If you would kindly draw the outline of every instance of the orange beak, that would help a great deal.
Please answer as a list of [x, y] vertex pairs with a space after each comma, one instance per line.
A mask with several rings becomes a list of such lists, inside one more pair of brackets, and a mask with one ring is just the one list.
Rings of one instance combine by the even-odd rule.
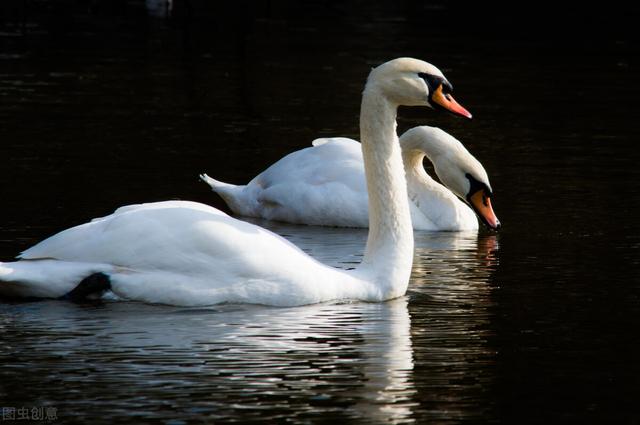
[[449, 111], [453, 113], [470, 119], [472, 118], [472, 114], [459, 104], [455, 100], [450, 94], [444, 94], [442, 83], [435, 91], [431, 97], [431, 100], [440, 106]]
[[484, 190], [480, 189], [469, 197], [469, 201], [475, 212], [488, 227], [494, 230], [500, 229], [500, 222], [494, 212], [491, 205], [490, 197], [486, 195]]

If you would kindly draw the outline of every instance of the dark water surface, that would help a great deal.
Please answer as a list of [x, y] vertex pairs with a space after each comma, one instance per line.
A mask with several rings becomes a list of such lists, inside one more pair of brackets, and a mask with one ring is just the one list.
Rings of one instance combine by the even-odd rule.
[[[357, 136], [360, 95], [369, 68], [397, 56], [415, 56], [440, 66], [454, 85], [456, 98], [475, 115], [471, 123], [417, 108], [400, 110], [399, 131], [424, 123], [439, 126], [460, 139], [488, 170], [495, 194], [494, 207], [504, 226], [499, 234], [416, 233], [415, 267], [407, 296], [382, 304], [346, 303], [290, 308], [227, 305], [195, 309], [125, 303], [78, 305], [61, 302], [0, 303], [0, 407], [56, 407], [58, 422], [128, 423], [325, 422], [352, 422], [639, 423], [640, 351], [640, 225], [637, 220], [640, 192], [637, 49], [625, 28], [629, 15], [613, 26], [610, 14], [580, 14], [578, 32], [564, 28], [562, 15], [520, 27], [512, 10], [506, 15], [439, 4], [423, 7], [419, 1], [372, 7], [356, 1], [331, 6], [326, 2], [246, 2], [234, 7], [179, 1], [167, 12], [161, 2], [32, 2], [3, 2], [0, 39], [0, 260], [8, 261], [21, 250], [62, 229], [108, 213], [123, 204], [170, 199], [194, 200], [226, 208], [196, 177], [201, 171], [229, 182], [245, 182], [280, 157], [323, 136]], [[331, 265], [351, 268], [361, 257], [367, 231], [262, 223]]]

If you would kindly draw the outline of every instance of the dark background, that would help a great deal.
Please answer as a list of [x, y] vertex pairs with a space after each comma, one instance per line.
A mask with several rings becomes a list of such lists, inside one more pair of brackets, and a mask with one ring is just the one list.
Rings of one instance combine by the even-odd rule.
[[359, 95], [369, 68], [397, 56], [414, 56], [439, 66], [454, 85], [457, 100], [475, 115], [471, 123], [419, 109], [400, 110], [399, 132], [423, 122], [439, 126], [457, 136], [486, 167], [495, 192], [494, 207], [504, 226], [499, 235], [499, 265], [492, 277], [491, 340], [496, 352], [490, 421], [508, 423], [590, 422], [637, 423], [639, 299], [638, 284], [640, 233], [636, 217], [639, 203], [638, 84], [637, 6], [631, 2], [602, 2], [591, 5], [554, 2], [421, 2], [314, 1], [234, 2], [176, 1], [169, 11], [164, 4], [136, 1], [3, 1], [0, 5], [0, 258], [5, 260], [44, 237], [126, 204], [167, 199], [191, 199], [226, 208], [196, 177], [202, 172], [232, 183], [244, 183], [288, 152], [307, 146], [316, 137], [341, 135], [358, 138]]
[[[244, 182], [287, 152], [307, 145], [316, 137], [335, 135], [357, 137], [358, 94], [369, 68], [397, 56], [415, 56], [439, 65], [452, 80], [461, 103], [473, 112], [479, 123], [468, 124], [410, 109], [400, 115], [400, 131], [427, 119], [432, 124], [461, 129], [457, 134], [484, 161], [509, 162], [528, 130], [552, 126], [565, 136], [577, 128], [575, 120], [585, 120], [591, 132], [629, 126], [635, 104], [629, 89], [635, 88], [638, 47], [633, 37], [637, 5], [611, 2], [589, 6], [560, 2], [401, 2], [247, 1], [233, 2], [177, 1], [170, 7], [162, 1], [4, 0], [0, 6], [3, 94], [0, 100], [0, 120], [4, 167], [2, 186], [7, 192], [4, 222], [29, 216], [37, 219], [43, 200], [49, 209], [80, 202], [85, 208], [64, 208], [65, 225], [105, 211], [103, 204], [92, 210], [83, 199], [88, 195], [111, 200], [110, 205], [180, 197], [216, 202], [193, 177], [203, 170], [224, 180]], [[486, 133], [481, 126], [499, 123], [524, 129], [507, 140], [500, 140], [507, 132]], [[535, 117], [519, 108], [534, 105], [543, 115]], [[507, 170], [488, 167], [495, 181]], [[15, 181], [39, 191], [23, 190]], [[218, 172], [215, 163], [229, 165]], [[610, 151], [626, 148], [612, 145]]]

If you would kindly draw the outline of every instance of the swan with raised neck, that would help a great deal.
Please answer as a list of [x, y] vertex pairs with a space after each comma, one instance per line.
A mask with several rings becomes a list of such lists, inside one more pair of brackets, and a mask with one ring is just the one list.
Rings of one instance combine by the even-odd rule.
[[22, 296], [57, 297], [76, 291], [78, 284], [90, 283], [79, 292], [86, 294], [94, 281], [101, 291], [108, 288], [120, 298], [177, 305], [205, 305], [226, 302], [292, 306], [341, 299], [382, 301], [403, 295], [407, 290], [413, 255], [413, 237], [401, 153], [395, 130], [396, 109], [400, 105], [440, 106], [464, 116], [471, 116], [450, 97], [450, 86], [440, 71], [428, 63], [403, 57], [386, 63], [372, 70], [364, 89], [360, 122], [363, 156], [371, 206], [369, 210], [371, 224], [363, 261], [355, 270], [345, 271], [321, 264], [284, 239], [260, 227], [233, 218], [210, 206], [187, 201], [169, 201], [122, 207], [113, 214], [63, 231], [23, 252], [20, 261], [0, 264], [0, 293]]
[[451, 91], [451, 86], [440, 71], [431, 64], [411, 58], [401, 58], [386, 63], [372, 70], [367, 80], [362, 97], [360, 120], [360, 133], [369, 203], [369, 231], [363, 261], [357, 271], [366, 275], [366, 279], [374, 281], [388, 299], [405, 294], [408, 283], [413, 259], [413, 232], [401, 149], [396, 130], [397, 109], [399, 105], [441, 107], [470, 118], [470, 114], [453, 100], [450, 93], [446, 93], [448, 103], [442, 103], [442, 99], [434, 99], [435, 95]]

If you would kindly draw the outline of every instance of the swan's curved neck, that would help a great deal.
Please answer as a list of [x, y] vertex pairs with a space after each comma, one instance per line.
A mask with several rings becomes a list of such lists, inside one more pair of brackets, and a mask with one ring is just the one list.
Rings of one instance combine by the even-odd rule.
[[427, 189], [438, 188], [438, 183], [430, 176], [425, 171], [423, 163], [425, 156], [432, 162], [432, 138], [426, 138], [415, 137], [410, 133], [405, 133], [400, 139], [400, 144], [402, 153], [402, 157], [408, 185], [420, 184], [421, 190]]
[[364, 258], [357, 271], [370, 274], [369, 279], [373, 280], [386, 298], [402, 295], [406, 290], [411, 270], [413, 255], [413, 232], [408, 201], [405, 176], [400, 147], [396, 131], [396, 119], [397, 105], [391, 102], [373, 86], [367, 85], [363, 94], [360, 119], [361, 139], [369, 201], [369, 233]]

